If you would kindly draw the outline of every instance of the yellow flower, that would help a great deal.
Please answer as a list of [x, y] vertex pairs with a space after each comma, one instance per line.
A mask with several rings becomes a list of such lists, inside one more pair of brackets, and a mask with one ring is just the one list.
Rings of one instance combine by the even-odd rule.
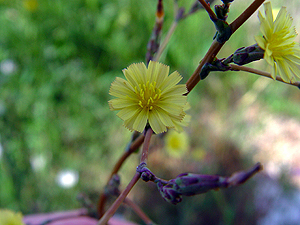
[[143, 131], [148, 122], [152, 129], [156, 133], [160, 133], [164, 132], [169, 128], [174, 128], [178, 130], [183, 126], [186, 126], [186, 121], [182, 122], [187, 113], [183, 112], [187, 102], [186, 96], [182, 95], [187, 92], [186, 86], [183, 84], [178, 84], [182, 78], [178, 72], [176, 71], [169, 75], [169, 66], [154, 61], [150, 61], [147, 69], [144, 63], [131, 64], [128, 68], [123, 70], [123, 73], [127, 80], [117, 77], [115, 81], [112, 83], [109, 94], [118, 98], [109, 101], [110, 110], [121, 110], [117, 114], [124, 122], [125, 127], [131, 130], [135, 130], [139, 132]]
[[22, 214], [20, 213], [16, 213], [12, 211], [5, 209], [0, 209], [0, 225], [25, 225], [22, 221]]
[[189, 144], [188, 143], [188, 136], [186, 132], [183, 132], [179, 133], [173, 130], [170, 130], [167, 134], [165, 138], [166, 149], [170, 156], [179, 157], [183, 155], [188, 149]]
[[300, 66], [300, 48], [298, 43], [294, 42], [294, 38], [298, 35], [297, 34], [294, 27], [292, 27], [292, 19], [287, 12], [285, 7], [282, 7], [274, 22], [271, 4], [272, 3], [268, 2], [264, 4], [265, 14], [265, 18], [260, 11], [259, 13], [260, 27], [263, 37], [259, 36], [256, 36], [255, 39], [258, 45], [264, 50], [265, 50], [264, 57], [268, 64], [272, 66], [272, 70], [271, 74], [274, 80], [277, 74], [286, 82], [294, 82], [296, 77], [300, 78], [300, 70], [298, 66]]

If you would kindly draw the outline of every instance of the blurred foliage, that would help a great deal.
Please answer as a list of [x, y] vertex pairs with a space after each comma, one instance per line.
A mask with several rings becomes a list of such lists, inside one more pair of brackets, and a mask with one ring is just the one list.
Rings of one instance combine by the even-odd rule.
[[[27, 213], [72, 209], [80, 206], [75, 197], [80, 192], [99, 192], [106, 181], [109, 171], [124, 148], [131, 133], [121, 126], [121, 121], [109, 110], [107, 102], [110, 98], [108, 94], [110, 83], [118, 76], [122, 76], [121, 70], [134, 62], [144, 61], [147, 43], [151, 33], [155, 18], [156, 1], [126, 0], [74, 0], [70, 1], [50, 0], [0, 0], [0, 141], [0, 208], [9, 208]], [[213, 73], [196, 87], [189, 97], [192, 107], [190, 111], [195, 121], [189, 129], [193, 148], [216, 148], [211, 146], [215, 137], [211, 128], [198, 121], [199, 114], [219, 112], [220, 126], [239, 126], [244, 129], [238, 109], [239, 100], [252, 89], [258, 76], [232, 73]], [[180, 23], [160, 61], [171, 66], [171, 71], [178, 70], [186, 81], [208, 49], [215, 31], [205, 11], [201, 10]], [[225, 221], [232, 223], [230, 216], [241, 204], [232, 196], [227, 197], [225, 211], [217, 197], [212, 193], [204, 197], [196, 197], [176, 208], [167, 205], [161, 200], [146, 204], [151, 198], [145, 197], [143, 205], [157, 207], [153, 218], [160, 224], [196, 224], [198, 218], [197, 213], [205, 210], [205, 219], [213, 221], [216, 216], [222, 214]], [[265, 110], [299, 119], [299, 90], [280, 83], [273, 82], [259, 92], [259, 101]], [[249, 25], [244, 25], [232, 38], [220, 53], [220, 57], [226, 57], [239, 47], [254, 44], [253, 33], [258, 34], [258, 21]], [[79, 182], [74, 188], [64, 189], [58, 186], [56, 180], [57, 173], [64, 169], [72, 169], [79, 172]], [[165, 0], [166, 15], [163, 31], [165, 34], [173, 19], [173, 0]], [[229, 20], [233, 20], [251, 1], [232, 3]], [[201, 172], [216, 173], [223, 170], [206, 163], [207, 167], [190, 167]], [[136, 166], [125, 164], [125, 168], [121, 174], [125, 180], [131, 177]], [[39, 167], [34, 165], [35, 156], [45, 158], [45, 165]], [[183, 0], [178, 3], [188, 9], [194, 1]], [[264, 62], [258, 62], [259, 67], [264, 68]], [[169, 173], [161, 173], [167, 178], [171, 178]], [[210, 211], [218, 205], [218, 212]], [[175, 211], [179, 217], [171, 218]], [[231, 136], [225, 131], [224, 138]], [[243, 196], [242, 190], [237, 196]], [[133, 161], [138, 162], [133, 156]]]

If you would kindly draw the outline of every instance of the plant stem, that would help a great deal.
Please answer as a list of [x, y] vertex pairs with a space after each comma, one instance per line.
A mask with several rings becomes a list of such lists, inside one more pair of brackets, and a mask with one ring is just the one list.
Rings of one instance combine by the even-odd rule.
[[160, 58], [168, 43], [176, 28], [178, 24], [179, 19], [178, 18], [178, 14], [180, 13], [178, 8], [178, 4], [177, 1], [174, 1], [174, 13], [175, 11], [177, 15], [175, 16], [174, 20], [169, 29], [167, 34], [162, 43], [159, 47], [157, 52], [156, 53], [153, 58], [153, 61], [158, 61]]
[[123, 164], [127, 158], [143, 144], [145, 136], [144, 135], [140, 135], [131, 145], [129, 149], [123, 153], [123, 154], [119, 160], [116, 164], [113, 170], [112, 171], [110, 176], [108, 180], [110, 180], [114, 174], [118, 173], [118, 172]]
[[176, 28], [178, 24], [178, 21], [176, 20], [174, 20], [170, 28], [169, 29], [167, 34], [159, 48], [156, 54], [154, 55], [153, 60], [154, 61], [158, 61], [160, 58], [168, 43]]
[[214, 40], [211, 46], [204, 57], [200, 62], [200, 63], [192, 75], [188, 80], [186, 83], [187, 91], [186, 95], [193, 89], [200, 80], [200, 78], [199, 73], [200, 73], [203, 66], [207, 63], [212, 61], [216, 55], [220, 50], [223, 45], [224, 44], [221, 44], [215, 40]]
[[109, 220], [114, 214], [117, 210], [124, 200], [135, 184], [136, 184], [140, 177], [140, 173], [136, 172], [134, 176], [122, 193], [119, 196], [116, 200], [106, 212], [103, 216], [98, 222], [97, 225], [106, 225]]
[[124, 203], [131, 207], [136, 214], [143, 220], [146, 225], [150, 225], [154, 224], [152, 220], [144, 213], [140, 207], [131, 200], [129, 198], [125, 198]]
[[153, 130], [150, 128], [148, 128], [146, 132], [143, 146], [141, 159], [140, 163], [147, 163], [149, 148], [151, 137], [152, 133], [153, 135]]
[[[140, 173], [136, 172], [135, 176], [132, 179], [125, 189], [119, 196], [116, 200], [111, 206], [105, 213], [101, 219], [99, 220], [98, 225], [105, 225], [108, 221], [114, 214], [126, 197], [130, 191], [136, 183], [140, 177]], [[153, 135], [153, 131], [150, 127], [146, 130], [142, 152], [141, 161], [141, 163], [146, 163], [148, 158], [149, 147], [151, 138], [152, 133]], [[139, 138], [136, 140], [137, 141]]]
[[233, 21], [230, 25], [232, 32], [233, 33], [252, 15], [253, 15], [260, 6], [265, 0], [254, 0], [254, 1], [240, 16]]
[[[116, 175], [125, 161], [136, 149], [140, 147], [144, 140], [144, 135], [140, 135], [131, 145], [129, 149], [123, 153], [123, 154], [115, 165], [108, 179], [107, 183], [107, 185], [115, 173]], [[100, 218], [103, 216], [104, 212], [104, 208], [106, 201], [107, 197], [106, 197], [105, 193], [102, 193], [99, 199], [98, 204], [98, 214]]]
[[[200, 80], [200, 78], [199, 74], [203, 66], [207, 63], [211, 62], [218, 53], [222, 47], [224, 43], [222, 44], [214, 40], [211, 46], [206, 54], [192, 75], [186, 83], [188, 93], [187, 91], [186, 95], [193, 89]], [[264, 1], [265, 0], [254, 0], [254, 1], [238, 18], [229, 25], [231, 28], [233, 34], [258, 8]]]
[[[243, 71], [259, 75], [273, 79], [273, 78], [270, 73], [263, 71], [262, 71], [252, 68], [244, 66], [234, 65], [236, 64], [230, 64], [232, 65], [228, 65], [234, 70]], [[300, 82], [299, 81], [295, 82], [288, 83], [284, 82], [282, 78], [280, 76], [276, 76], [276, 80], [287, 84], [295, 86], [299, 88], [300, 84]]]
[[203, 7], [207, 12], [212, 20], [215, 21], [218, 19], [217, 17], [210, 7], [210, 5], [209, 5], [204, 1], [206, 0], [199, 0], [199, 1], [202, 5]]
[[156, 15], [156, 21], [152, 32], [151, 37], [147, 45], [146, 61], [147, 65], [151, 59], [152, 61], [153, 56], [157, 51], [159, 47], [160, 38], [163, 24], [164, 14], [163, 6], [163, 2], [162, 0], [158, 0]]

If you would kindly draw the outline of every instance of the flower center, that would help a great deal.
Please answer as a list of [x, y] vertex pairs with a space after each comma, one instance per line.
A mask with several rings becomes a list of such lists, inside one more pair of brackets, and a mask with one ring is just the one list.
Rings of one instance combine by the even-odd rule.
[[135, 87], [135, 91], [138, 97], [139, 101], [138, 103], [141, 108], [147, 108], [149, 111], [153, 109], [153, 108], [160, 98], [161, 96], [161, 90], [157, 88], [156, 87], [156, 83], [155, 81], [150, 83], [148, 80], [146, 84], [139, 84], [139, 88], [137, 87]]

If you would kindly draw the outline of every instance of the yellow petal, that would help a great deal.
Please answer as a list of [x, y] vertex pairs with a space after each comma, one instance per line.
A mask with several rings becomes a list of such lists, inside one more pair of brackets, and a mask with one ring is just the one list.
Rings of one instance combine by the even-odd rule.
[[156, 110], [152, 110], [149, 114], [149, 123], [152, 129], [156, 134], [165, 132], [167, 130], [166, 128], [160, 119], [159, 116], [158, 112]]
[[109, 94], [116, 97], [123, 97], [127, 96], [135, 99], [136, 95], [129, 83], [125, 80], [121, 78], [117, 77], [113, 83], [112, 84], [110, 88]]
[[127, 107], [121, 110], [117, 113], [117, 116], [121, 118], [123, 120], [127, 120], [133, 117], [136, 117], [137, 115], [141, 110], [139, 107], [135, 106], [130, 106], [132, 107]]
[[119, 110], [124, 108], [133, 106], [138, 105], [138, 104], [131, 99], [117, 98], [118, 99], [113, 99], [108, 101], [109, 103], [110, 109], [113, 110]]
[[158, 112], [159, 117], [162, 122], [165, 126], [169, 128], [174, 127], [175, 127], [174, 123], [173, 122], [168, 114], [168, 113], [163, 110], [158, 108], [157, 110]]
[[262, 47], [263, 51], [266, 47], [266, 41], [263, 37], [259, 36], [255, 36], [255, 40], [261, 49]]
[[157, 87], [164, 91], [161, 92], [164, 92], [168, 90], [170, 88], [174, 86], [179, 83], [182, 79], [182, 78], [178, 72], [176, 71], [174, 72], [166, 78], [160, 86]]
[[149, 111], [148, 112], [147, 108], [144, 108], [137, 116], [135, 121], [133, 125], [133, 129], [139, 132], [143, 132], [144, 129], [146, 125]]

